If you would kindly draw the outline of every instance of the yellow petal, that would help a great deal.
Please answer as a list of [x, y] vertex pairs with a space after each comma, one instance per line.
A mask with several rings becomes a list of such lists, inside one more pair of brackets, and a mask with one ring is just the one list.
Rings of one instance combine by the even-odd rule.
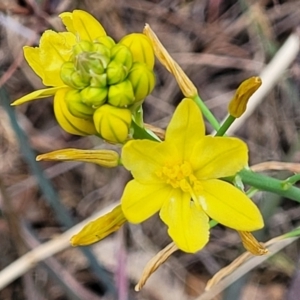
[[60, 126], [67, 132], [71, 134], [84, 136], [87, 135], [93, 135], [97, 134], [94, 124], [91, 120], [87, 120], [75, 117], [68, 111], [67, 105], [65, 101], [65, 97], [66, 93], [71, 89], [65, 88], [57, 91], [54, 100], [54, 112], [57, 120]]
[[211, 218], [228, 227], [241, 231], [252, 231], [260, 229], [264, 226], [264, 223], [260, 212], [256, 205], [242, 192], [240, 190], [228, 183], [217, 179], [213, 179], [211, 180], [201, 181], [202, 191], [197, 194], [199, 202], [203, 209]]
[[40, 57], [40, 49], [41, 48], [37, 47], [24, 46], [23, 48], [24, 56], [27, 62], [34, 72], [43, 80], [44, 78], [44, 72], [45, 70], [41, 62]]
[[160, 216], [162, 219], [169, 227], [168, 232], [170, 236], [178, 247], [180, 249], [186, 252], [194, 253], [203, 248], [209, 240], [209, 225], [208, 223], [209, 219], [205, 213], [201, 209], [197, 209], [194, 203], [190, 199], [190, 195], [181, 191], [180, 189], [174, 189], [170, 199], [166, 202], [164, 204], [160, 212]]
[[59, 15], [60, 19], [61, 17], [62, 22], [65, 26], [67, 30], [75, 35], [76, 35], [76, 31], [73, 24], [73, 13], [69, 12], [64, 12]]
[[123, 37], [120, 41], [119, 44], [123, 44], [129, 48], [133, 55], [133, 62], [142, 62], [144, 63], [152, 70], [154, 66], [155, 57], [154, 56], [154, 51], [151, 43], [149, 39], [146, 35], [139, 33], [133, 33]]
[[126, 186], [121, 199], [121, 203], [123, 212], [128, 221], [134, 223], [139, 223], [149, 218], [154, 214], [159, 211], [163, 203], [169, 199], [171, 195], [172, 189], [166, 185], [162, 184], [146, 185], [138, 183], [136, 180], [131, 180]]
[[166, 163], [173, 164], [179, 159], [179, 155], [176, 148], [172, 144], [165, 142], [160, 143], [158, 142], [146, 140], [137, 140], [133, 141], [130, 141], [126, 143], [122, 150], [122, 163], [126, 169], [132, 172], [134, 178], [141, 183], [147, 183], [145, 184], [155, 183], [159, 183], [162, 181], [157, 177], [156, 172], [161, 171], [162, 168]]
[[119, 162], [119, 155], [116, 151], [110, 150], [98, 149], [100, 150], [86, 150], [80, 149], [67, 148], [58, 150], [43, 154], [37, 156], [36, 159], [38, 161], [44, 160], [51, 161], [81, 161], [90, 163], [94, 163], [104, 167], [110, 168], [118, 166]]
[[196, 176], [199, 179], [213, 179], [235, 175], [239, 171], [248, 164], [248, 149], [246, 144], [242, 141], [236, 138], [224, 137], [218, 137], [204, 136], [195, 146], [191, 158], [192, 165]]
[[72, 246], [85, 246], [97, 242], [101, 240], [110, 234], [116, 231], [127, 221], [123, 213], [120, 204], [115, 209], [103, 216], [87, 224], [79, 233], [75, 235], [71, 238], [71, 242]]
[[182, 160], [189, 160], [195, 143], [203, 137], [205, 133], [205, 128], [201, 112], [193, 100], [185, 98], [181, 102], [176, 109], [166, 131], [165, 141], [171, 141], [175, 144], [179, 151], [182, 155]]
[[65, 88], [62, 86], [58, 87], [56, 87], [43, 89], [35, 91], [20, 98], [11, 103], [12, 106], [20, 105], [27, 102], [35, 100], [52, 96], [59, 90]]
[[74, 10], [73, 13], [64, 13], [60, 14], [62, 21], [68, 30], [77, 36], [78, 35], [81, 40], [93, 41], [97, 38], [102, 36], [106, 36], [106, 32], [100, 23], [93, 16], [86, 12], [82, 10]]
[[[64, 85], [60, 77], [60, 73], [61, 67], [64, 62], [69, 60], [72, 52], [71, 51], [76, 42], [76, 39], [74, 35], [68, 32], [57, 33], [51, 30], [46, 30], [43, 34], [40, 41], [39, 51], [33, 50], [29, 47], [24, 47], [24, 55], [29, 64], [43, 80], [43, 84], [47, 86], [60, 86]], [[37, 67], [37, 64], [40, 64], [40, 67]], [[43, 73], [41, 73], [41, 68], [43, 69]]]

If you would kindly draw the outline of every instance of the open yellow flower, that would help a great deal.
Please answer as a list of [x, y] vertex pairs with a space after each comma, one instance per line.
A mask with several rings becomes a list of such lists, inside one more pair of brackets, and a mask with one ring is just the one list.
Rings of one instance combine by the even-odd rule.
[[205, 126], [200, 111], [194, 102], [190, 99], [184, 99], [177, 108], [166, 131], [165, 141], [161, 143], [147, 140], [141, 140], [129, 141], [122, 149], [122, 161], [126, 169], [130, 170], [134, 178], [126, 186], [121, 201], [123, 213], [128, 221], [134, 223], [140, 223], [159, 211], [161, 219], [167, 224], [169, 234], [179, 248], [184, 251], [193, 253], [204, 247], [209, 238], [209, 217], [228, 227], [242, 231], [253, 231], [263, 227], [262, 217], [256, 205], [241, 191], [229, 183], [218, 179], [224, 177], [233, 176], [248, 164], [248, 150], [246, 144], [237, 138], [205, 136]]

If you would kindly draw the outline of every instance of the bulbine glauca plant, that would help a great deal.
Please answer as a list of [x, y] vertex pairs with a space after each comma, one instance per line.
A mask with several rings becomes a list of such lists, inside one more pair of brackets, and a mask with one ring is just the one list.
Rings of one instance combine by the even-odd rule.
[[[76, 10], [59, 15], [66, 28], [64, 32], [45, 31], [41, 38], [39, 47], [24, 47], [24, 55], [29, 65], [42, 80], [46, 88], [35, 91], [15, 101], [12, 105], [19, 105], [29, 101], [54, 96], [54, 110], [57, 121], [64, 130], [73, 135], [93, 135], [120, 147], [120, 156], [117, 151], [101, 149], [97, 150], [63, 149], [40, 155], [36, 160], [76, 160], [95, 163], [108, 168], [122, 166], [132, 174], [133, 179], [127, 183], [118, 206], [110, 212], [88, 224], [70, 240], [73, 246], [83, 246], [97, 242], [119, 229], [126, 222], [137, 224], [142, 222], [157, 213], [168, 228], [168, 233], [173, 242], [154, 257], [147, 266], [136, 289], [142, 288], [150, 274], [176, 250], [194, 253], [201, 250], [209, 241], [209, 230], [218, 223], [238, 231], [245, 249], [254, 255], [266, 255], [268, 251], [264, 244], [258, 242], [250, 232], [263, 228], [264, 222], [260, 211], [250, 197], [255, 191], [264, 190], [282, 195], [292, 200], [300, 202], [300, 189], [295, 186], [300, 179], [300, 174], [296, 174], [282, 181], [250, 171], [248, 164], [248, 146], [241, 139], [227, 136], [226, 132], [230, 125], [245, 112], [249, 98], [255, 93], [262, 83], [260, 77], [252, 77], [242, 82], [229, 104], [227, 120], [221, 125], [207, 108], [201, 99], [195, 86], [163, 46], [148, 24], [142, 33], [133, 33], [125, 36], [119, 41], [115, 41], [107, 35], [101, 24], [92, 16], [84, 11]], [[178, 105], [165, 131], [143, 123], [142, 104], [155, 87], [154, 61], [156, 57], [160, 62], [175, 78], [185, 98]], [[216, 131], [216, 135], [205, 135], [204, 117]], [[245, 188], [244, 183], [251, 187]]]

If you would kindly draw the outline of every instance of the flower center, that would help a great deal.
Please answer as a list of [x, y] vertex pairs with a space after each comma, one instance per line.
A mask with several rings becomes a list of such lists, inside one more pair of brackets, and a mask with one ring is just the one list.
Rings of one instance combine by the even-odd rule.
[[169, 184], [174, 188], [181, 188], [182, 191], [190, 193], [192, 196], [196, 191], [196, 193], [202, 190], [201, 184], [198, 180], [193, 173], [193, 170], [189, 162], [185, 161], [186, 162], [175, 164], [165, 164], [162, 169], [156, 172], [156, 175], [168, 184]]

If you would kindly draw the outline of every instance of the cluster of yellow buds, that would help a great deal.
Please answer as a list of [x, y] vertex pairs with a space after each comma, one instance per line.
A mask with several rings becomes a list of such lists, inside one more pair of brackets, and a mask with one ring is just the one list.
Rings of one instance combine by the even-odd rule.
[[[86, 119], [93, 118], [96, 130], [105, 139], [111, 141], [120, 142], [124, 141], [127, 137], [131, 122], [131, 107], [136, 108], [154, 88], [155, 80], [153, 70], [153, 61], [150, 61], [150, 65], [143, 61], [134, 57], [130, 47], [136, 41], [143, 41], [144, 45], [141, 46], [151, 47], [146, 36], [142, 34], [130, 34], [116, 44], [110, 36], [102, 36], [96, 39], [92, 42], [83, 40], [74, 45], [70, 59], [62, 65], [60, 74], [63, 82], [71, 88], [66, 94], [65, 99], [68, 108], [71, 114], [76, 117]], [[117, 131], [112, 128], [117, 128]]]
[[[64, 13], [59, 15], [69, 32], [56, 33], [48, 30], [42, 36], [39, 48], [24, 47], [25, 58], [33, 69], [43, 80], [44, 84], [55, 86], [34, 95], [30, 94], [16, 101], [15, 105], [37, 98], [41, 98], [55, 94], [54, 107], [56, 117], [60, 125], [69, 133], [82, 135], [93, 134], [98, 134], [106, 141], [123, 143], [128, 137], [132, 120], [132, 116], [142, 103], [146, 96], [152, 92], [155, 84], [155, 78], [153, 70], [154, 62], [154, 52], [149, 38], [141, 33], [133, 33], [125, 36], [117, 44], [111, 37], [107, 36], [101, 24], [89, 14], [83, 11], [76, 10], [71, 13]], [[54, 48], [59, 54], [55, 61], [50, 55]], [[83, 29], [89, 27], [89, 31]], [[44, 58], [48, 56], [48, 61]]]

